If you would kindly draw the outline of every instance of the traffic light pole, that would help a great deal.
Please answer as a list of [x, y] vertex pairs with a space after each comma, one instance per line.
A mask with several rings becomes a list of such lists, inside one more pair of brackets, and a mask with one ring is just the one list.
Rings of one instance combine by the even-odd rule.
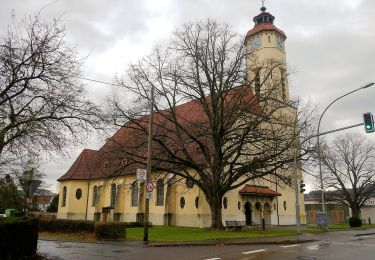
[[351, 94], [356, 92], [370, 87], [374, 85], [375, 83], [373, 82], [367, 84], [349, 92], [333, 100], [324, 110], [319, 119], [317, 130], [317, 150], [318, 154], [319, 172], [320, 180], [321, 192], [322, 208], [322, 212], [326, 214], [325, 203], [324, 186], [323, 182], [323, 178], [321, 161], [321, 157], [320, 136], [320, 125], [323, 117], [326, 111], [337, 101]]

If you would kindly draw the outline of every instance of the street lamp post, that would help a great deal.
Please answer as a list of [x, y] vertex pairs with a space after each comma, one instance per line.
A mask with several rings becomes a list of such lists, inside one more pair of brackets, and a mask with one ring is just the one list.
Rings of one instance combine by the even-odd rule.
[[375, 83], [371, 82], [354, 90], [347, 93], [337, 98], [330, 103], [324, 110], [319, 119], [317, 131], [317, 144], [318, 156], [320, 180], [321, 190], [322, 208], [322, 212], [324, 213], [326, 212], [325, 203], [324, 189], [323, 180], [322, 170], [321, 161], [321, 157], [320, 138], [320, 125], [323, 117], [326, 111], [337, 101], [347, 96], [360, 90], [365, 89], [374, 85]]
[[[154, 94], [154, 85], [152, 85], [151, 90], [151, 92], [149, 102], [149, 109], [148, 136], [148, 151], [147, 160], [146, 181], [146, 185], [142, 186], [145, 190], [151, 177], [152, 165], [152, 142], [153, 120], [153, 116]], [[148, 233], [149, 211], [149, 199], [145, 193], [145, 205], [144, 226], [144, 235], [143, 239], [144, 241], [148, 241]], [[147, 193], [147, 191], [144, 192]]]

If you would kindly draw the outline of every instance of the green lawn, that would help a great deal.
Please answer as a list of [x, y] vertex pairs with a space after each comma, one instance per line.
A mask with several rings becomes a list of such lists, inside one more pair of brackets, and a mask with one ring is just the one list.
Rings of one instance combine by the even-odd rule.
[[[356, 228], [352, 228], [348, 225], [350, 224], [337, 224], [335, 225], [330, 225], [329, 224], [328, 229], [336, 230], [340, 230], [340, 229], [344, 230], [349, 229], [360, 229], [375, 228], [375, 224], [370, 224], [372, 225], [367, 224], [363, 224], [362, 227]], [[315, 225], [313, 226], [307, 226], [307, 228], [312, 229], [319, 229], [321, 228]]]
[[[274, 228], [264, 231], [256, 229], [237, 231], [214, 230], [188, 227], [173, 227], [159, 226], [155, 226], [149, 229], [149, 241], [170, 242], [195, 241], [209, 240], [231, 238], [244, 238], [267, 237], [272, 237], [292, 235], [296, 234], [295, 230], [278, 229]], [[132, 240], [143, 240], [143, 228], [127, 228], [127, 239]]]

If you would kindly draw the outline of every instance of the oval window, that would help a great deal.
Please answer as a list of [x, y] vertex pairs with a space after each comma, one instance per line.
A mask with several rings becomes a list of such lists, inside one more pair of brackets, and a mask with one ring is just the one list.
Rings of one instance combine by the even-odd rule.
[[227, 209], [228, 204], [228, 200], [227, 197], [224, 197], [223, 201], [223, 205], [224, 209]]
[[76, 191], [76, 197], [78, 201], [82, 196], [82, 191], [79, 187]]
[[181, 197], [180, 200], [180, 205], [181, 209], [183, 209], [185, 205], [185, 201], [184, 197]]

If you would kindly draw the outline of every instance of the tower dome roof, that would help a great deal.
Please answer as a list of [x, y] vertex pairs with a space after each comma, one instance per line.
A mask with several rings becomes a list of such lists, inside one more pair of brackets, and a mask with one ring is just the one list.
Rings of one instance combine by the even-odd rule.
[[286, 35], [283, 31], [278, 28], [273, 24], [275, 17], [271, 14], [268, 12], [266, 12], [266, 8], [263, 6], [261, 9], [261, 13], [254, 17], [253, 20], [255, 24], [253, 28], [247, 32], [246, 37], [247, 38], [262, 31], [276, 31], [280, 34], [286, 39]]

